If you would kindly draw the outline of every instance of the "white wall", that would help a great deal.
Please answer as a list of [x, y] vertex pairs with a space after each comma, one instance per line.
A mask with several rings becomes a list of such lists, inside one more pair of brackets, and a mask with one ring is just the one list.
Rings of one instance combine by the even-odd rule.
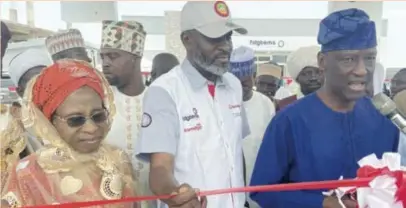
[[[389, 17], [388, 33], [387, 54], [388, 54], [386, 58], [387, 62], [391, 64], [392, 67], [399, 67], [403, 68], [406, 67], [405, 51], [406, 49], [406, 38], [405, 40], [406, 34], [405, 30], [406, 22], [406, 12], [402, 11], [394, 11]], [[403, 25], [403, 28], [398, 25]]]

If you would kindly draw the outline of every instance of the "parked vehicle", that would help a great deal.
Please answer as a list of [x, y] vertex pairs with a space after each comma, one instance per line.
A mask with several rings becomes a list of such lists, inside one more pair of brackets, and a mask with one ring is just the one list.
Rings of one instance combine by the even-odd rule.
[[0, 103], [3, 104], [10, 104], [14, 101], [18, 99], [18, 96], [16, 92], [16, 88], [10, 78], [2, 78], [0, 82], [1, 87], [0, 90]]

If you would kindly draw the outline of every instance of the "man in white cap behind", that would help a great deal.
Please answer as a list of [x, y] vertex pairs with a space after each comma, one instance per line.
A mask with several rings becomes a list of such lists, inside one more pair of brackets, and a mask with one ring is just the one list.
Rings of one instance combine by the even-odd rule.
[[85, 61], [90, 63], [91, 61], [87, 53], [85, 43], [80, 31], [77, 29], [69, 29], [69, 30], [57, 33], [46, 38], [45, 43], [49, 53], [54, 61], [62, 59], [75, 59]]
[[181, 12], [181, 39], [186, 51], [186, 57], [182, 63], [153, 82], [149, 87], [144, 98], [144, 109], [141, 139], [136, 147], [139, 158], [144, 159], [151, 162], [150, 178], [150, 189], [157, 195], [174, 193], [176, 196], [164, 200], [160, 207], [205, 207], [207, 203], [210, 208], [239, 208], [244, 207], [245, 199], [245, 193], [217, 195], [199, 198], [195, 188], [205, 190], [238, 187], [244, 186], [243, 169], [242, 140], [250, 133], [243, 103], [242, 88], [239, 80], [229, 72], [229, 61], [232, 50], [232, 42], [231, 38], [233, 31], [242, 34], [247, 34], [246, 29], [233, 23], [227, 4], [221, 1], [189, 1], [184, 6]]
[[[48, 54], [43, 50], [35, 49], [27, 49], [27, 50], [17, 55], [10, 61], [9, 66], [9, 75], [13, 82], [17, 87], [16, 91], [18, 95], [22, 98], [24, 95], [25, 90], [28, 83], [32, 78], [41, 73], [44, 68], [52, 64], [52, 61]], [[19, 120], [20, 118], [20, 105], [18, 102], [14, 102], [11, 111], [13, 118]], [[38, 141], [30, 136], [27, 138], [30, 139], [32, 145], [29, 146], [31, 152], [36, 151], [40, 147]]]
[[[134, 21], [116, 21], [106, 20], [102, 22], [102, 40], [100, 53], [102, 61], [103, 71], [106, 78], [112, 87], [117, 111], [110, 131], [105, 142], [125, 150], [132, 159], [132, 164], [136, 174], [137, 194], [142, 195], [151, 195], [149, 188], [148, 178], [149, 172], [149, 164], [137, 159], [134, 151], [136, 143], [139, 138], [140, 134], [142, 114], [142, 101], [144, 94], [145, 88], [141, 72], [141, 60], [143, 55], [146, 33], [141, 23]], [[151, 208], [156, 207], [155, 202], [144, 202], [140, 205], [144, 208]], [[160, 103], [153, 103], [155, 105]]]
[[[245, 159], [245, 169], [246, 173], [245, 177], [246, 183], [250, 182], [252, 172], [255, 161], [265, 130], [275, 113], [275, 106], [269, 98], [261, 93], [253, 91], [254, 79], [254, 75], [256, 71], [254, 50], [248, 47], [242, 46], [232, 51], [230, 62], [230, 72], [240, 79], [243, 91], [243, 102], [251, 132], [243, 141], [243, 147]], [[250, 208], [259, 207], [254, 201], [248, 199]]]
[[11, 60], [9, 64], [9, 73], [10, 77], [13, 82], [17, 87], [17, 92], [20, 97], [23, 97], [26, 86], [31, 79], [42, 71], [42, 69], [53, 63], [48, 53], [43, 50], [35, 49], [28, 49], [18, 54], [13, 58]]
[[258, 65], [256, 74], [256, 78], [255, 82], [257, 91], [260, 92], [268, 97], [273, 101], [277, 100], [275, 97], [277, 91], [281, 88], [283, 81], [283, 68], [276, 63], [272, 62], [266, 62], [268, 63], [263, 63]]
[[[2, 168], [1, 172], [2, 178], [2, 182], [7, 179], [8, 167], [20, 159], [34, 152], [42, 146], [42, 143], [33, 136], [28, 134], [25, 130], [21, 122], [20, 103], [14, 102], [11, 108], [11, 117], [6, 128], [1, 133], [1, 152]], [[9, 68], [9, 74], [12, 81], [17, 87], [17, 92], [20, 97], [23, 97], [25, 89], [28, 83], [32, 78], [40, 73], [44, 68], [52, 63], [52, 61], [46, 51], [35, 49], [30, 49], [18, 54], [10, 61]], [[4, 163], [6, 167], [2, 167]]]
[[318, 67], [317, 56], [320, 51], [320, 46], [309, 46], [307, 47], [302, 47], [290, 54], [287, 61], [286, 65], [289, 75], [292, 77], [293, 81], [289, 86], [294, 95], [286, 98], [279, 101], [277, 107], [279, 111], [289, 104], [304, 96], [312, 93], [319, 89], [322, 85], [324, 81], [324, 76], [322, 72]]

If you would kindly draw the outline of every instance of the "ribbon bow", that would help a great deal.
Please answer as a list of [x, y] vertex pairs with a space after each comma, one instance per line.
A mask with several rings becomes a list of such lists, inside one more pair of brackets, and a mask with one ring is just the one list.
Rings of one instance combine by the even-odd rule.
[[[369, 187], [358, 188], [354, 187], [341, 187], [328, 193], [328, 195], [335, 193], [340, 200], [345, 195], [349, 194], [352, 198], [357, 200], [358, 208], [406, 208], [406, 171], [401, 165], [400, 160], [401, 156], [397, 153], [384, 153], [382, 159], [380, 160], [373, 154], [367, 156], [360, 160], [358, 163], [360, 167], [357, 172], [357, 178], [373, 178], [369, 184]], [[340, 204], [345, 207], [342, 202]]]
[[[395, 196], [397, 201], [401, 202], [404, 208], [406, 207], [406, 171], [402, 171], [404, 172], [399, 172], [397, 173], [398, 177], [397, 182], [398, 189], [396, 194]], [[400, 178], [402, 179], [399, 179]]]
[[381, 160], [378, 159], [375, 154], [369, 155], [360, 160], [358, 164], [362, 167], [357, 171], [357, 178], [374, 178], [370, 183], [368, 188], [360, 188], [356, 189], [358, 205], [361, 208], [406, 208], [405, 192], [406, 182], [404, 175], [406, 173], [402, 169], [400, 161], [401, 157], [398, 153], [384, 153]]

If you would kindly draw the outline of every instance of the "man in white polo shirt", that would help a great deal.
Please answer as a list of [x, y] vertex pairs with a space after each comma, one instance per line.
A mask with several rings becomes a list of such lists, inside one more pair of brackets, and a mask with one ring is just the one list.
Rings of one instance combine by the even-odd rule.
[[239, 208], [244, 207], [245, 197], [244, 193], [236, 194], [227, 194], [198, 198], [195, 189], [205, 190], [238, 187], [244, 186], [243, 170], [242, 141], [250, 132], [242, 100], [242, 88], [239, 80], [228, 71], [230, 55], [232, 50], [231, 36], [233, 31], [243, 34], [247, 33], [246, 29], [233, 23], [227, 5], [221, 1], [194, 1], [186, 3], [181, 12], [181, 37], [187, 56], [183, 63], [176, 67], [153, 82], [145, 94], [141, 137], [136, 147], [139, 158], [150, 161], [150, 188], [156, 195], [178, 193], [175, 197], [162, 201], [166, 204], [159, 203], [161, 207], [205, 207], [207, 202], [209, 208]]

